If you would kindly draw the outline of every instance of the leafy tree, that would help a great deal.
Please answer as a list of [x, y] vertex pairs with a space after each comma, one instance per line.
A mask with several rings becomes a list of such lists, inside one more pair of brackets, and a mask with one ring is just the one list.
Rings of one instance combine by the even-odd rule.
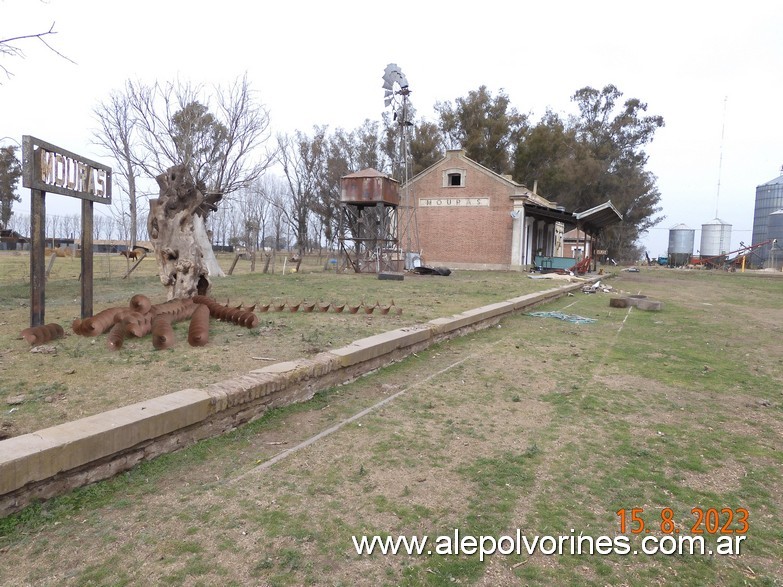
[[[326, 156], [323, 161], [324, 167], [319, 177], [313, 210], [321, 222], [323, 235], [330, 248], [334, 246], [339, 222], [341, 189], [341, 178], [346, 175], [364, 167], [358, 161], [361, 157], [356, 154], [355, 134], [338, 128], [325, 142]], [[365, 154], [365, 159], [373, 159]]]
[[443, 147], [443, 140], [440, 134], [438, 127], [435, 123], [425, 121], [414, 125], [410, 140], [410, 152], [412, 160], [412, 177], [428, 168], [437, 162], [445, 155], [445, 151]]
[[435, 107], [440, 119], [439, 126], [445, 140], [447, 148], [463, 148], [469, 158], [500, 174], [510, 173], [512, 152], [527, 124], [527, 116], [521, 114], [511, 106], [509, 98], [501, 89], [496, 98], [482, 85], [478, 90], [469, 92], [466, 98], [457, 98], [454, 105], [449, 102], [437, 102]]
[[620, 226], [609, 227], [603, 236], [612, 256], [636, 258], [635, 242], [642, 233], [660, 221], [660, 196], [654, 175], [645, 169], [648, 157], [643, 148], [653, 140], [655, 131], [664, 125], [662, 116], [644, 116], [648, 105], [635, 98], [620, 103], [622, 93], [612, 84], [599, 90], [588, 87], [578, 90], [572, 97], [580, 113], [564, 121], [549, 110], [539, 123], [526, 132], [517, 146], [514, 161], [514, 178], [529, 185], [537, 180], [545, 195], [572, 210], [581, 211], [610, 200], [624, 216]]
[[206, 189], [208, 185], [213, 188], [217, 182], [217, 170], [222, 158], [222, 151], [226, 148], [227, 130], [225, 126], [216, 119], [206, 106], [196, 100], [185, 105], [178, 111], [174, 113], [171, 119], [172, 139], [178, 160], [188, 167], [196, 180], [196, 184]]
[[363, 169], [372, 168], [382, 172], [389, 172], [390, 160], [385, 150], [383, 142], [381, 137], [379, 123], [374, 121], [365, 120], [363, 124], [351, 132], [349, 136], [350, 140], [346, 145], [345, 154], [350, 165], [348, 172], [358, 171]]
[[17, 146], [7, 146], [5, 147], [0, 147], [0, 225], [3, 229], [7, 228], [13, 213], [12, 210], [13, 203], [21, 201], [21, 198], [16, 193], [18, 182], [22, 174], [21, 165], [16, 155]]

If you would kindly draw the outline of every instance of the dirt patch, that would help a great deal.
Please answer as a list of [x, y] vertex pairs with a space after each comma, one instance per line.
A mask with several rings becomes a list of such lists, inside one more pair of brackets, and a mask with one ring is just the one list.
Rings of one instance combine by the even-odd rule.
[[[475, 272], [458, 272], [444, 281], [415, 277], [391, 283], [366, 275], [334, 275], [322, 271], [292, 275], [241, 274], [215, 281], [213, 295], [218, 302], [261, 308], [273, 302], [284, 305], [283, 311], [257, 311], [259, 325], [250, 329], [212, 319], [209, 326], [209, 345], [200, 348], [187, 346], [188, 321], [174, 324], [175, 347], [161, 351], [154, 350], [150, 337], [125, 340], [122, 350], [112, 351], [107, 346], [107, 334], [92, 338], [73, 335], [70, 326], [81, 310], [70, 280], [48, 280], [46, 321], [64, 325], [66, 337], [53, 342], [53, 354], [31, 354], [29, 345], [17, 337], [29, 319], [29, 292], [23, 287], [8, 287], [11, 297], [0, 303], [6, 325], [0, 333], [0, 406], [4, 406], [6, 397], [25, 396], [23, 403], [0, 411], [0, 423], [8, 435], [22, 434], [183, 389], [203, 386], [242, 374], [251, 369], [335, 349], [365, 337], [550, 287], [532, 280], [522, 280], [517, 272], [480, 275], [478, 293]], [[115, 278], [95, 283], [95, 312], [110, 307], [127, 306], [132, 295], [145, 294], [155, 303], [163, 303], [162, 288], [156, 278], [122, 279], [116, 267]], [[331, 306], [328, 312], [289, 311], [304, 299]], [[332, 306], [347, 304], [363, 306], [358, 314], [336, 313]], [[378, 310], [366, 315], [364, 307], [394, 308], [384, 315]]]
[[[598, 294], [552, 304], [551, 309], [563, 310], [597, 318], [597, 323], [580, 328], [522, 315], [503, 321], [501, 327], [447, 343], [322, 395], [309, 404], [277, 412], [225, 438], [202, 443], [167, 459], [167, 471], [151, 470], [148, 478], [132, 474], [106, 504], [50, 512], [38, 525], [18, 530], [0, 542], [4, 562], [0, 577], [3, 584], [70, 585], [108, 583], [301, 585], [306, 584], [578, 584], [586, 578], [604, 584], [649, 583], [650, 577], [675, 576], [690, 584], [738, 584], [750, 577], [773, 584], [780, 571], [781, 548], [776, 533], [783, 506], [780, 444], [768, 432], [778, 429], [783, 418], [777, 405], [740, 408], [760, 398], [753, 386], [766, 384], [762, 374], [749, 373], [746, 387], [710, 379], [696, 390], [670, 381], [663, 372], [642, 371], [649, 357], [614, 351], [653, 334], [648, 346], [661, 355], [679, 354], [689, 373], [704, 366], [702, 355], [682, 352], [709, 341], [686, 329], [661, 336], [653, 320], [670, 321], [673, 314], [612, 313]], [[696, 507], [746, 507], [751, 511], [750, 552], [739, 557], [714, 557], [708, 566], [691, 557], [553, 556], [494, 556], [481, 565], [473, 557], [356, 555], [350, 536], [447, 534], [457, 528], [498, 536], [520, 529], [527, 535], [567, 535], [571, 529], [593, 536], [618, 534], [618, 509], [642, 507], [650, 524], [669, 506], [681, 521]], [[404, 389], [405, 394], [265, 470], [254, 470], [269, 457]], [[679, 303], [679, 291], [688, 299], [719, 297], [733, 291], [731, 281], [708, 293], [700, 281], [695, 294], [679, 278], [664, 287], [674, 311], [693, 317]], [[741, 368], [741, 361], [729, 354], [726, 374]], [[726, 329], [731, 330], [731, 314], [719, 314]], [[759, 305], [781, 304], [772, 293]], [[763, 338], [758, 351], [775, 342]], [[103, 484], [91, 489], [98, 500]]]

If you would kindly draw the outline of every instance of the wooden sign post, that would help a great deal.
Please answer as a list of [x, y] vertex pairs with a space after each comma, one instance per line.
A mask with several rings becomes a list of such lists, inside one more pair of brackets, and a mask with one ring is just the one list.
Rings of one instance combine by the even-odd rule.
[[111, 168], [85, 158], [25, 134], [22, 141], [23, 161], [23, 186], [31, 189], [31, 248], [30, 259], [31, 293], [30, 327], [45, 324], [45, 211], [46, 193], [50, 192], [82, 199], [81, 222], [81, 317], [85, 318], [93, 315], [93, 202], [111, 204]]

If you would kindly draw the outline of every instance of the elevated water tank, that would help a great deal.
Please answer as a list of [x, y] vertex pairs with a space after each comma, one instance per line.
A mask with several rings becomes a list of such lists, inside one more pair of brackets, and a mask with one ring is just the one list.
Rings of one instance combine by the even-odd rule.
[[706, 223], [702, 224], [702, 229], [700, 245], [700, 257], [703, 259], [723, 256], [730, 252], [731, 231], [732, 225], [723, 221], [717, 217]]
[[367, 169], [341, 177], [341, 202], [358, 206], [377, 205], [396, 206], [400, 205], [399, 182], [372, 168]]
[[690, 229], [684, 224], [680, 223], [671, 228], [669, 232], [668, 257], [668, 264], [671, 266], [681, 266], [689, 263], [693, 252], [695, 236], [695, 229]]

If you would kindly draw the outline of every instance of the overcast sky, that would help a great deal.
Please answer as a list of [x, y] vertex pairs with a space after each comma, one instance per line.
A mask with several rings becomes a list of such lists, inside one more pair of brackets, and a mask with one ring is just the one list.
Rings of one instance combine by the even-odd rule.
[[[780, 176], [783, 163], [783, 3], [751, 0], [736, 3], [692, 2], [483, 1], [479, 2], [267, 1], [196, 1], [0, 0], [0, 39], [47, 30], [54, 21], [57, 34], [47, 40], [74, 65], [32, 40], [24, 44], [25, 58], [0, 58], [14, 76], [0, 80], [0, 136], [20, 141], [25, 133], [108, 165], [113, 163], [90, 142], [94, 107], [130, 78], [148, 83], [175, 79], [211, 84], [229, 82], [246, 74], [270, 114], [274, 132], [310, 131], [315, 124], [354, 129], [366, 119], [379, 120], [383, 109], [382, 75], [387, 63], [396, 62], [408, 78], [419, 117], [432, 119], [435, 101], [453, 101], [484, 84], [495, 96], [502, 88], [516, 108], [538, 120], [548, 107], [565, 115], [576, 112], [570, 98], [579, 87], [615, 84], [627, 98], [636, 97], [648, 104], [648, 113], [664, 116], [665, 124], [649, 147], [649, 170], [657, 176], [665, 219], [641, 241], [651, 255], [666, 254], [669, 227], [682, 222], [695, 229], [698, 249], [701, 225], [717, 216], [733, 225], [732, 248], [750, 242], [756, 186]], [[46, 199], [48, 213], [77, 214], [79, 200], [53, 195]], [[14, 209], [29, 214], [29, 193], [22, 189], [23, 202]]]

